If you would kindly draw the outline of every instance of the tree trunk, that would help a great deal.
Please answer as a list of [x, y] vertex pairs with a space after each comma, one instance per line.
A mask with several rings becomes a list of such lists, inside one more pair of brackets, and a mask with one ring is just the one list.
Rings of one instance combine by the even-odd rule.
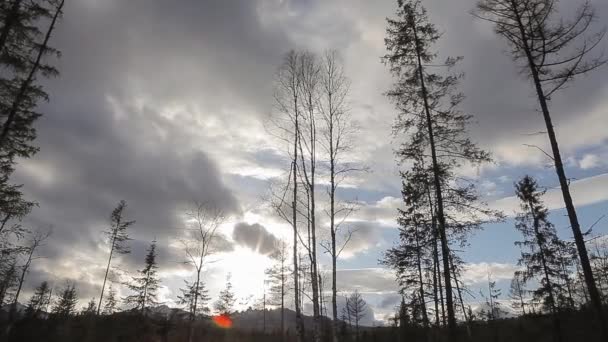
[[594, 309], [601, 334], [604, 341], [608, 340], [608, 331], [605, 323], [600, 295], [596, 286], [584, 239], [570, 192], [568, 180], [566, 176], [563, 164], [546, 97], [541, 82], [537, 67], [528, 44], [528, 38], [522, 22], [521, 17], [513, 0], [510, 0], [517, 19], [525, 53], [527, 57], [528, 65], [531, 72], [538, 99], [542, 112], [551, 146], [555, 168], [559, 181], [564, 202], [568, 215], [575, 242], [583, 271], [585, 282], [587, 286], [592, 305]]

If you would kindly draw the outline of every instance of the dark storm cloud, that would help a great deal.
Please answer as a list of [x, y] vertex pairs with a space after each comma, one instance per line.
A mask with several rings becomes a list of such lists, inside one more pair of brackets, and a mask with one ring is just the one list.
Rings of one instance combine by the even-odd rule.
[[261, 254], [270, 254], [276, 250], [278, 240], [274, 235], [267, 231], [265, 227], [256, 223], [251, 225], [243, 222], [236, 224], [233, 231], [233, 240], [237, 243]]

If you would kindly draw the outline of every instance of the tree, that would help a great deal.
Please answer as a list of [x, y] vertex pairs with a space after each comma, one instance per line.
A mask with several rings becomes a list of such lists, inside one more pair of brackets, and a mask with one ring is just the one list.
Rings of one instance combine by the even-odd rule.
[[522, 315], [526, 315], [525, 302], [526, 293], [529, 292], [525, 288], [525, 283], [523, 280], [523, 276], [521, 272], [517, 271], [514, 275], [512, 281], [511, 279], [509, 296], [512, 301], [511, 305], [515, 310], [521, 310]]
[[508, 41], [514, 61], [522, 61], [522, 71], [533, 84], [546, 127], [551, 149], [551, 155], [558, 178], [564, 202], [568, 215], [590, 299], [596, 314], [597, 321], [604, 340], [608, 340], [608, 331], [604, 319], [600, 295], [596, 285], [580, 225], [570, 192], [568, 179], [565, 172], [557, 137], [553, 125], [549, 104], [552, 97], [569, 82], [578, 76], [586, 74], [605, 64], [607, 60], [602, 57], [592, 56], [605, 35], [606, 28], [589, 36], [588, 32], [596, 18], [595, 12], [589, 1], [584, 1], [573, 20], [569, 22], [556, 19], [557, 7], [557, 0], [481, 0], [477, 6], [477, 16], [494, 24], [496, 33]]
[[525, 176], [515, 185], [516, 194], [520, 201], [521, 212], [516, 216], [516, 229], [522, 233], [524, 240], [515, 243], [522, 248], [521, 257], [519, 261], [520, 265], [525, 266], [523, 273], [523, 281], [536, 277], [540, 277], [540, 287], [532, 292], [535, 299], [541, 300], [553, 317], [554, 329], [554, 340], [561, 340], [560, 322], [558, 317], [559, 307], [556, 299], [558, 294], [562, 290], [559, 280], [563, 275], [557, 253], [561, 246], [555, 228], [548, 219], [548, 210], [542, 202], [542, 195], [546, 192], [539, 189], [536, 181], [531, 176]]
[[220, 314], [225, 314], [229, 315], [233, 312], [236, 299], [232, 289], [231, 277], [230, 273], [227, 277], [225, 289], [220, 292], [218, 300], [215, 302], [214, 307], [216, 311]]
[[[182, 294], [178, 296], [178, 303], [185, 306], [189, 314], [195, 312], [209, 313], [209, 309], [207, 305], [210, 299], [208, 295], [208, 291], [205, 286], [204, 282], [200, 282], [197, 287], [195, 283], [190, 283], [187, 281], [185, 281], [185, 287], [180, 289]], [[197, 307], [194, 309], [195, 298], [197, 299], [196, 302]]]
[[116, 293], [113, 287], [110, 283], [110, 287], [107, 295], [105, 301], [103, 314], [107, 315], [111, 315], [115, 312], [117, 304]]
[[339, 207], [336, 196], [341, 182], [349, 173], [358, 170], [342, 159], [351, 149], [350, 139], [356, 130], [352, 123], [352, 119], [347, 106], [347, 99], [349, 91], [349, 81], [345, 75], [339, 54], [335, 50], [326, 51], [322, 59], [320, 71], [320, 91], [319, 108], [323, 125], [321, 137], [321, 145], [324, 149], [329, 159], [329, 208], [327, 212], [329, 219], [330, 242], [328, 246], [323, 246], [332, 259], [332, 288], [331, 299], [333, 324], [332, 329], [333, 341], [337, 342], [339, 325], [337, 305], [337, 260], [341, 252], [350, 239], [352, 232], [347, 232], [340, 247], [337, 240], [339, 236], [341, 224], [353, 210], [348, 206]]
[[33, 260], [40, 258], [41, 257], [36, 255], [37, 250], [43, 245], [46, 239], [48, 239], [52, 232], [53, 231], [49, 230], [45, 232], [39, 231], [32, 233], [25, 249], [27, 253], [25, 264], [21, 268], [21, 272], [13, 302], [11, 306], [9, 316], [9, 320], [13, 318], [16, 312], [18, 301], [24, 281]]
[[82, 310], [81, 313], [81, 315], [86, 316], [92, 316], [96, 315], [96, 303], [95, 298], [92, 298]]
[[30, 299], [27, 306], [26, 311], [26, 316], [31, 317], [38, 317], [40, 314], [47, 306], [50, 302], [51, 298], [51, 289], [47, 281], [43, 281], [34, 291], [34, 293]]
[[[298, 260], [298, 242], [299, 238], [298, 225], [300, 198], [298, 183], [299, 146], [301, 132], [301, 95], [300, 88], [302, 83], [300, 65], [301, 54], [292, 50], [285, 55], [282, 65], [278, 69], [275, 85], [275, 104], [281, 115], [276, 117], [276, 126], [282, 139], [287, 143], [289, 151], [290, 166], [287, 184], [279, 193], [273, 193], [272, 206], [280, 217], [291, 225], [293, 234], [293, 262], [294, 304], [296, 324], [296, 338], [298, 342], [302, 342], [304, 338], [304, 329], [301, 308], [301, 295]], [[287, 199], [291, 193], [291, 199]]]
[[[0, 17], [3, 23], [0, 33], [0, 65], [3, 71], [0, 80], [0, 215], [1, 224], [0, 233], [4, 230], [6, 223], [12, 219], [21, 220], [35, 204], [22, 198], [21, 185], [11, 184], [10, 178], [15, 168], [16, 158], [31, 158], [39, 149], [32, 144], [36, 137], [35, 121], [42, 115], [35, 110], [41, 100], [48, 100], [48, 95], [36, 81], [40, 76], [49, 77], [57, 75], [58, 71], [51, 65], [43, 61], [50, 55], [59, 56], [58, 51], [49, 46], [49, 41], [58, 19], [62, 15], [63, 1], [52, 0], [32, 1], [13, 0], [4, 2], [0, 6]], [[43, 27], [45, 23], [49, 23], [47, 27]]]
[[[452, 342], [456, 337], [456, 322], [452, 289], [452, 280], [450, 262], [450, 252], [445, 194], [454, 176], [453, 171], [464, 163], [475, 164], [491, 161], [488, 153], [478, 148], [466, 135], [466, 128], [472, 116], [459, 111], [458, 106], [463, 99], [463, 95], [455, 91], [461, 75], [443, 75], [429, 71], [427, 64], [434, 63], [438, 56], [431, 49], [440, 37], [434, 25], [428, 20], [426, 12], [420, 0], [398, 0], [397, 19], [388, 19], [387, 36], [385, 44], [389, 52], [383, 59], [397, 80], [387, 95], [394, 101], [399, 113], [394, 129], [398, 133], [409, 133], [408, 140], [402, 144], [397, 154], [400, 159], [417, 162], [420, 169], [428, 169], [431, 182], [429, 187], [434, 193], [432, 215], [436, 217], [436, 227], [443, 257], [443, 272], [448, 325]], [[449, 57], [444, 64], [447, 68], [454, 66], [458, 59]], [[472, 189], [466, 185], [463, 189]]]
[[193, 324], [199, 309], [204, 307], [204, 303], [199, 303], [205, 294], [204, 290], [203, 271], [209, 256], [215, 253], [214, 245], [217, 241], [218, 237], [216, 234], [217, 229], [225, 219], [224, 213], [220, 210], [208, 204], [200, 202], [195, 202], [192, 209], [186, 212], [186, 236], [181, 242], [184, 248], [186, 256], [185, 264], [190, 266], [194, 269], [196, 277], [190, 290], [186, 290], [191, 296], [191, 302], [189, 314], [190, 325], [188, 335], [188, 341], [192, 341], [193, 328]]
[[153, 305], [157, 305], [157, 293], [160, 282], [157, 275], [157, 270], [158, 268], [156, 258], [156, 241], [153, 241], [148, 249], [148, 252], [145, 259], [145, 264], [144, 268], [138, 271], [139, 276], [134, 276], [131, 283], [126, 286], [135, 294], [130, 295], [125, 298], [125, 302], [131, 305], [143, 315], [146, 316], [146, 309]]
[[51, 312], [55, 317], [63, 318], [67, 318], [75, 314], [75, 308], [78, 300], [75, 285], [68, 282], [60, 293], [59, 297], [52, 309]]
[[497, 299], [501, 296], [502, 292], [500, 289], [496, 288], [496, 281], [493, 281], [491, 273], [488, 271], [487, 277], [488, 281], [488, 295], [487, 297], [482, 294], [482, 295], [486, 300], [486, 306], [488, 307], [488, 311], [485, 313], [488, 321], [493, 321], [500, 318], [502, 310], [500, 308], [500, 304]]
[[114, 253], [122, 254], [126, 254], [130, 253], [130, 249], [125, 243], [130, 240], [127, 230], [136, 221], [125, 220], [123, 216], [127, 205], [125, 201], [121, 200], [117, 206], [112, 212], [110, 218], [111, 222], [111, 226], [105, 233], [108, 237], [110, 245], [110, 251], [99, 301], [97, 308], [97, 315], [101, 314], [100, 313], [105, 287]]
[[362, 319], [366, 316], [367, 304], [360, 294], [356, 289], [349, 297], [346, 304], [346, 308], [349, 316], [354, 321], [355, 325], [355, 338], [358, 342], [359, 336], [359, 324]]
[[280, 306], [281, 314], [281, 335], [284, 340], [285, 328], [285, 297], [289, 289], [288, 288], [289, 267], [288, 262], [288, 246], [285, 241], [279, 240], [276, 245], [276, 249], [271, 256], [272, 260], [274, 261], [274, 265], [269, 268], [265, 271], [270, 287], [269, 291], [272, 304]]

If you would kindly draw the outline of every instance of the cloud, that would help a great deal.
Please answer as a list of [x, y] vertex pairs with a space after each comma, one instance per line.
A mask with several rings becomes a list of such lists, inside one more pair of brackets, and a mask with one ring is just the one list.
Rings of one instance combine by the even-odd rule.
[[359, 221], [348, 221], [343, 223], [344, 228], [348, 227], [352, 233], [351, 238], [345, 246], [340, 255], [340, 257], [349, 259], [355, 257], [358, 253], [363, 253], [377, 246], [383, 242], [382, 236], [381, 235], [383, 228], [379, 227], [377, 223], [373, 222]]
[[279, 240], [274, 235], [267, 231], [265, 227], [257, 223], [253, 224], [248, 224], [244, 222], [240, 222], [235, 225], [232, 237], [237, 244], [244, 246], [258, 253], [268, 255], [273, 253], [276, 249]]
[[[608, 200], [608, 194], [605, 190], [608, 186], [608, 173], [606, 173], [574, 181], [570, 184], [570, 188], [573, 199], [576, 206], [584, 206]], [[519, 201], [516, 196], [510, 196], [491, 202], [490, 206], [494, 209], [503, 211], [507, 215], [514, 215], [519, 209]], [[543, 198], [544, 203], [550, 210], [559, 209], [564, 207], [561, 191], [559, 188], [553, 188], [548, 190]]]
[[465, 284], [470, 285], [483, 283], [487, 283], [488, 279], [488, 274], [490, 274], [493, 281], [512, 279], [514, 272], [521, 269], [520, 267], [513, 264], [505, 263], [489, 263], [483, 262], [481, 263], [473, 263], [465, 264], [461, 279]]

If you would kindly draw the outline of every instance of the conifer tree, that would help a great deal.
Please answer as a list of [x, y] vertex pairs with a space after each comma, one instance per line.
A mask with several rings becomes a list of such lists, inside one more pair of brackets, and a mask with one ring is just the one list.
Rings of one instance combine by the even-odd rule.
[[[205, 314], [209, 312], [209, 309], [207, 305], [210, 299], [205, 285], [202, 281], [196, 287], [196, 283], [191, 283], [187, 281], [184, 281], [186, 285], [182, 288], [180, 290], [182, 294], [178, 296], [178, 303], [185, 306], [186, 310], [190, 313], [201, 313]], [[197, 299], [196, 304], [197, 308], [194, 308], [195, 302], [195, 296]]]
[[113, 287], [111, 283], [109, 289], [108, 294], [106, 297], [104, 307], [103, 314], [107, 315], [111, 315], [115, 312], [117, 304], [116, 292]]
[[367, 305], [366, 301], [362, 297], [361, 295], [356, 289], [349, 297], [347, 301], [346, 308], [348, 314], [351, 319], [355, 324], [355, 340], [358, 341], [360, 336], [359, 331], [360, 323], [362, 319], [366, 316]]
[[551, 150], [551, 158], [554, 164], [577, 250], [590, 299], [596, 314], [596, 324], [601, 331], [604, 340], [608, 340], [608, 328], [606, 327], [600, 295], [596, 285], [584, 238], [570, 191], [569, 179], [567, 178], [550, 109], [550, 100], [556, 96], [557, 92], [578, 76], [586, 74], [604, 65], [608, 61], [601, 52], [595, 53], [606, 33], [606, 28], [590, 33], [597, 16], [589, 1], [582, 1], [580, 7], [572, 21], [567, 21], [557, 17], [558, 9], [558, 0], [480, 0], [475, 15], [494, 24], [496, 33], [506, 39], [514, 60], [521, 63], [521, 70], [534, 88], [546, 128]]
[[148, 252], [145, 259], [145, 264], [144, 268], [138, 271], [138, 276], [132, 277], [132, 282], [126, 286], [135, 294], [130, 295], [125, 298], [125, 302], [129, 305], [131, 305], [143, 315], [146, 315], [146, 310], [152, 305], [157, 305], [157, 294], [160, 282], [157, 275], [156, 246], [156, 241], [153, 241], [148, 249]]
[[41, 85], [36, 82], [43, 77], [51, 77], [58, 74], [57, 69], [46, 61], [49, 56], [58, 56], [59, 52], [49, 45], [50, 38], [61, 15], [64, 1], [54, 0], [29, 1], [15, 0], [0, 3], [0, 19], [3, 25], [0, 29], [0, 65], [3, 71], [0, 79], [0, 233], [4, 230], [8, 221], [12, 219], [21, 220], [32, 208], [35, 204], [24, 199], [21, 186], [10, 183], [17, 162], [16, 158], [30, 158], [39, 150], [33, 143], [36, 137], [35, 121], [42, 115], [35, 110], [42, 100], [48, 100], [48, 96]]
[[522, 315], [526, 315], [526, 293], [528, 292], [525, 288], [525, 282], [523, 281], [523, 277], [521, 271], [516, 271], [511, 281], [510, 285], [510, 289], [509, 296], [512, 301], [511, 306], [517, 310], [521, 310]]
[[52, 309], [51, 313], [56, 317], [63, 318], [67, 318], [75, 314], [75, 310], [78, 299], [76, 289], [74, 284], [68, 283], [60, 293], [58, 299]]
[[95, 298], [92, 298], [82, 310], [81, 313], [81, 315], [86, 316], [91, 316], [96, 315], [96, 303]]
[[26, 311], [26, 315], [30, 317], [35, 317], [39, 316], [42, 311], [46, 308], [50, 301], [51, 289], [47, 281], [43, 281], [34, 291], [34, 293], [30, 299], [27, 306]]
[[110, 217], [111, 221], [111, 227], [104, 233], [107, 235], [110, 247], [110, 251], [107, 265], [101, 290], [100, 299], [97, 308], [97, 314], [100, 315], [101, 307], [103, 300], [105, 287], [114, 253], [121, 254], [126, 254], [130, 253], [130, 249], [125, 243], [130, 240], [127, 229], [136, 222], [134, 221], [124, 220], [124, 212], [127, 206], [125, 201], [121, 200], [116, 208], [112, 212]]
[[[385, 44], [389, 52], [383, 59], [397, 80], [393, 87], [387, 94], [394, 102], [399, 112], [394, 129], [398, 133], [407, 134], [408, 138], [397, 151], [398, 158], [402, 161], [413, 161], [422, 169], [428, 169], [430, 182], [429, 187], [433, 192], [431, 201], [433, 205], [431, 215], [436, 216], [436, 227], [443, 257], [443, 284], [445, 292], [448, 325], [450, 332], [450, 340], [456, 340], [456, 318], [454, 310], [453, 289], [453, 278], [450, 264], [450, 225], [447, 206], [446, 193], [456, 179], [454, 173], [457, 168], [466, 164], [476, 164], [491, 161], [488, 153], [478, 148], [467, 136], [467, 126], [472, 117], [458, 110], [458, 106], [464, 98], [456, 89], [461, 75], [444, 75], [430, 71], [426, 64], [436, 63], [437, 55], [432, 49], [440, 37], [438, 30], [428, 19], [426, 11], [420, 0], [398, 0], [397, 19], [388, 19], [387, 35]], [[455, 65], [457, 58], [448, 58], [444, 64], [448, 68]], [[468, 193], [474, 190], [469, 183], [459, 187]], [[456, 224], [451, 230], [467, 226]], [[480, 220], [471, 220], [478, 226]]]
[[225, 289], [220, 292], [218, 300], [214, 303], [214, 309], [220, 314], [231, 314], [234, 309], [234, 305], [236, 301], [236, 298], [232, 288], [231, 275], [228, 275], [227, 277]]
[[525, 176], [515, 185], [516, 194], [520, 201], [521, 211], [516, 218], [516, 229], [522, 233], [524, 240], [515, 243], [523, 249], [518, 263], [526, 268], [522, 273], [524, 282], [534, 278], [540, 278], [540, 287], [532, 292], [536, 300], [540, 300], [547, 311], [552, 314], [554, 325], [554, 340], [561, 340], [560, 321], [558, 316], [559, 306], [557, 301], [558, 295], [563, 289], [559, 280], [563, 275], [558, 254], [561, 247], [561, 242], [558, 237], [554, 226], [548, 219], [549, 210], [543, 204], [542, 197], [545, 191], [540, 189], [536, 181], [531, 176]]

